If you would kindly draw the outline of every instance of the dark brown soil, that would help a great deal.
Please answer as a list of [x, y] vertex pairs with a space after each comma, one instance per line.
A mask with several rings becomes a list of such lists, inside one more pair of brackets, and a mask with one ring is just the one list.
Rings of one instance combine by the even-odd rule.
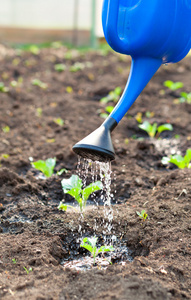
[[[116, 153], [116, 159], [112, 164], [113, 177], [111, 188], [115, 194], [113, 202], [113, 233], [129, 250], [134, 260], [123, 259], [123, 263], [113, 258], [113, 264], [104, 270], [97, 266], [87, 271], [82, 271], [64, 268], [61, 262], [89, 255], [80, 249], [79, 221], [82, 228], [83, 236], [98, 235], [101, 244], [104, 214], [102, 205], [98, 206], [97, 210], [87, 209], [83, 220], [79, 220], [79, 214], [71, 210], [64, 212], [58, 210], [57, 206], [62, 199], [71, 200], [62, 193], [61, 178], [67, 178], [76, 173], [78, 159], [71, 149], [74, 144], [99, 126], [103, 120], [99, 115], [99, 111], [104, 111], [104, 106], [98, 101], [117, 86], [125, 87], [130, 67], [130, 59], [111, 52], [104, 56], [102, 52], [86, 52], [72, 51], [70, 59], [66, 48], [53, 49], [43, 49], [36, 55], [26, 52], [20, 53], [0, 46], [0, 79], [10, 90], [6, 93], [0, 93], [0, 127], [10, 126], [8, 134], [1, 129], [0, 154], [1, 158], [0, 181], [0, 299], [50, 299], [66, 300], [71, 299], [131, 299], [135, 300], [191, 299], [191, 226], [190, 222], [191, 196], [191, 169], [180, 170], [173, 166], [166, 167], [161, 164], [161, 158], [165, 155], [178, 152], [184, 155], [187, 148], [191, 147], [191, 124], [190, 120], [191, 106], [185, 103], [177, 104], [175, 100], [179, 97], [181, 91], [190, 92], [191, 56], [176, 64], [161, 67], [114, 132], [112, 138]], [[148, 138], [147, 134], [139, 129], [135, 116], [141, 111], [144, 121], [149, 119], [144, 115], [148, 111], [155, 113], [149, 121], [161, 124], [168, 122], [174, 126], [173, 132], [163, 132], [160, 140]], [[56, 157], [57, 161], [54, 175], [47, 179], [38, 179], [39, 172], [31, 167], [29, 156], [35, 160]], [[172, 92], [162, 86], [165, 80], [181, 81], [185, 84], [182, 89]], [[71, 73], [68, 68], [76, 62], [84, 63], [84, 69]], [[49, 86], [45, 89], [32, 85], [31, 80], [37, 78]], [[54, 64], [65, 63], [68, 69], [59, 73], [54, 68]], [[144, 209], [148, 215], [147, 221], [141, 221], [136, 212]], [[54, 123], [54, 119], [59, 117], [64, 120], [64, 127]], [[55, 172], [65, 167], [69, 173], [58, 176]], [[14, 88], [9, 84], [13, 80], [22, 82]], [[42, 113], [39, 117], [37, 108], [42, 108]], [[145, 137], [142, 141], [131, 137]], [[71, 87], [73, 92], [69, 93], [67, 87]], [[98, 229], [94, 231], [95, 219]], [[24, 268], [32, 269], [28, 274]]]

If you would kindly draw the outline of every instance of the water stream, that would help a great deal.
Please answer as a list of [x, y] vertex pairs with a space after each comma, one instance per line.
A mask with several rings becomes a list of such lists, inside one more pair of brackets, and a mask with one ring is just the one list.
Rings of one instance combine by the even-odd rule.
[[[103, 188], [101, 191], [101, 197], [98, 199], [96, 199], [96, 194], [94, 193], [92, 194], [93, 200], [95, 204], [95, 207], [101, 204], [102, 205], [104, 206], [104, 217], [105, 217], [103, 221], [103, 235], [105, 236], [109, 236], [111, 240], [112, 233], [112, 229], [113, 211], [112, 207], [111, 202], [114, 196], [111, 192], [111, 186], [112, 176], [111, 163], [109, 162], [105, 163], [96, 161], [97, 162], [94, 162], [88, 159], [84, 159], [79, 157], [78, 161], [77, 170], [77, 174], [82, 180], [83, 184], [83, 188], [84, 188], [89, 184], [93, 182], [100, 181], [102, 182]], [[95, 221], [95, 231], [97, 228], [96, 219]]]

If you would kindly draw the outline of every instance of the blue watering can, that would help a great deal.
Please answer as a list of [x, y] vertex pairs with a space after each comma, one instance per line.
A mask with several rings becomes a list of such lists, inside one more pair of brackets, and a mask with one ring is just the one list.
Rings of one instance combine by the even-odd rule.
[[83, 157], [88, 158], [94, 161], [110, 161], [116, 158], [111, 139], [111, 132], [117, 125], [140, 94], [155, 73], [162, 64], [171, 63], [176, 63], [185, 57], [191, 48], [191, 0], [103, 0], [102, 20], [103, 28], [105, 37], [109, 45], [117, 52], [132, 56], [132, 61], [131, 68], [128, 80], [122, 96], [112, 112], [101, 126], [82, 140], [73, 146], [73, 151]]

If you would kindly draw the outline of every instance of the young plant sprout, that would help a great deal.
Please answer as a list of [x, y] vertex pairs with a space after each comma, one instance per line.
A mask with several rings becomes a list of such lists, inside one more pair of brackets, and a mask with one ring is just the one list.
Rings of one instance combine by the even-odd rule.
[[64, 124], [64, 120], [61, 118], [55, 118], [54, 121], [56, 124], [62, 127]]
[[75, 64], [70, 67], [70, 72], [77, 72], [84, 69], [85, 68], [85, 64], [84, 63], [76, 62]]
[[59, 72], [61, 72], [66, 70], [66, 65], [64, 64], [55, 64], [54, 69]]
[[112, 102], [110, 101], [116, 102], [118, 101], [122, 91], [121, 87], [116, 87], [112, 92], [111, 90], [107, 96], [100, 99], [100, 103], [107, 104], [105, 103]]
[[0, 92], [5, 93], [9, 91], [9, 88], [5, 86], [3, 82], [0, 82]]
[[172, 131], [173, 130], [173, 126], [172, 125], [167, 123], [168, 124], [162, 124], [164, 125], [157, 126], [157, 123], [154, 123], [153, 125], [148, 122], [149, 121], [144, 121], [142, 124], [138, 125], [139, 128], [147, 132], [148, 134], [151, 138], [155, 137], [157, 138], [160, 134], [161, 133], [164, 131], [168, 130]]
[[187, 102], [185, 103], [191, 104], [191, 91], [190, 93], [182, 92], [180, 94], [181, 98], [180, 96], [179, 101], [181, 103]]
[[42, 82], [41, 80], [37, 79], [33, 79], [32, 81], [32, 85], [38, 86], [39, 87], [43, 89], [46, 89], [47, 88], [47, 84]]
[[100, 253], [111, 252], [109, 251], [114, 251], [114, 250], [113, 246], [105, 246], [107, 245], [102, 246], [99, 248], [96, 247], [97, 239], [97, 237], [95, 237], [89, 238], [85, 237], [82, 242], [80, 246], [81, 247], [85, 248], [86, 249], [91, 253], [93, 257], [94, 264], [95, 266], [95, 260], [96, 256]]
[[68, 173], [68, 170], [65, 168], [63, 168], [57, 172], [57, 175], [60, 176], [64, 173]]
[[164, 86], [169, 88], [170, 90], [174, 91], [183, 87], [184, 86], [182, 82], [174, 82], [170, 80], [168, 80], [163, 83]]
[[71, 86], [67, 86], [66, 88], [66, 92], [69, 94], [71, 94], [73, 92], [73, 88]]
[[23, 268], [26, 272], [28, 276], [29, 272], [33, 271], [32, 270], [31, 266], [28, 270], [26, 267], [23, 267]]
[[32, 167], [40, 171], [47, 177], [51, 177], [54, 171], [54, 168], [56, 164], [56, 158], [49, 158], [46, 160], [39, 160], [35, 162], [31, 162]]
[[42, 108], [38, 107], [36, 110], [36, 115], [37, 117], [41, 117], [42, 115]]
[[136, 212], [139, 217], [143, 220], [146, 220], [148, 216], [146, 212], [144, 211], [146, 210], [142, 210], [141, 213], [137, 211], [138, 212]]
[[3, 128], [2, 126], [2, 131], [5, 133], [9, 133], [10, 129], [10, 127], [8, 126], [4, 126]]
[[168, 165], [166, 164], [171, 163], [175, 165], [179, 168], [182, 169], [187, 168], [191, 168], [191, 148], [189, 149], [187, 149], [186, 154], [185, 156], [177, 155], [178, 154], [172, 155], [169, 156], [171, 157], [163, 157], [161, 161], [163, 163], [161, 164]]
[[[83, 214], [83, 212], [86, 206], [87, 201], [90, 195], [91, 194], [96, 191], [101, 190], [103, 187], [101, 181], [97, 181], [88, 185], [88, 186], [83, 189], [82, 188], [82, 181], [79, 177], [78, 175], [73, 175], [68, 179], [63, 179], [61, 182], [62, 188], [65, 194], [68, 194], [72, 196], [78, 202], [80, 209], [80, 210]], [[59, 208], [61, 204], [62, 203], [60, 203]], [[63, 210], [65, 210], [68, 208], [66, 207], [67, 208]]]
[[113, 111], [114, 107], [115, 106], [107, 106], [105, 109], [106, 112], [105, 113], [101, 113], [100, 116], [101, 117], [105, 119], [107, 118], [109, 114]]
[[142, 123], [142, 113], [140, 112], [138, 112], [135, 117], [135, 118], [138, 123]]

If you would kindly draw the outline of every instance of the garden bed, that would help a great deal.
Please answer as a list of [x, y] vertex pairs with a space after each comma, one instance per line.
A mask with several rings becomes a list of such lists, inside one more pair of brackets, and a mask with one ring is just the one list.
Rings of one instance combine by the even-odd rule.
[[[85, 52], [67, 49], [63, 47], [42, 49], [35, 54], [13, 50], [0, 46], [0, 79], [9, 90], [0, 94], [0, 118], [1, 130], [0, 153], [1, 160], [0, 177], [0, 299], [121, 299], [191, 299], [191, 237], [190, 213], [191, 205], [191, 169], [179, 169], [172, 165], [165, 166], [160, 162], [163, 156], [175, 153], [185, 154], [186, 150], [191, 147], [191, 104], [177, 102], [181, 91], [190, 92], [191, 56], [174, 65], [162, 66], [112, 134], [112, 138], [116, 154], [116, 160], [112, 162], [112, 178], [111, 191], [114, 195], [112, 202], [113, 214], [112, 233], [129, 252], [130, 258], [124, 253], [113, 256], [112, 263], [103, 268], [98, 263], [86, 271], [63, 266], [63, 261], [70, 261], [89, 256], [80, 246], [80, 237], [97, 235], [100, 245], [104, 239], [103, 231], [104, 206], [100, 204], [94, 209], [88, 205], [83, 219], [72, 208], [65, 212], [57, 209], [61, 200], [71, 201], [69, 196], [64, 195], [61, 185], [61, 180], [77, 173], [78, 158], [71, 149], [74, 144], [96, 128], [104, 121], [99, 114], [105, 112], [105, 105], [100, 103], [100, 99], [119, 86], [124, 89], [129, 73], [130, 59], [112, 52], [98, 51]], [[169, 123], [173, 124], [173, 131], [161, 133], [161, 139], [150, 139], [139, 127], [135, 116], [142, 114], [142, 119], [159, 124]], [[39, 172], [31, 166], [30, 160], [45, 159], [56, 156], [56, 165], [54, 175], [46, 179], [39, 177]], [[172, 91], [162, 85], [165, 80], [180, 81], [184, 84], [183, 88]], [[144, 222], [137, 214], [143, 210], [149, 215]], [[55, 70], [55, 64], [65, 64], [63, 72]], [[34, 79], [38, 79], [46, 84], [44, 88], [34, 84]], [[71, 67], [77, 62], [80, 70], [71, 72]], [[55, 173], [63, 168], [69, 171], [59, 176]], [[64, 121], [63, 127], [54, 122], [61, 117]], [[147, 112], [151, 112], [149, 119]], [[78, 229], [80, 224], [82, 232]]]

